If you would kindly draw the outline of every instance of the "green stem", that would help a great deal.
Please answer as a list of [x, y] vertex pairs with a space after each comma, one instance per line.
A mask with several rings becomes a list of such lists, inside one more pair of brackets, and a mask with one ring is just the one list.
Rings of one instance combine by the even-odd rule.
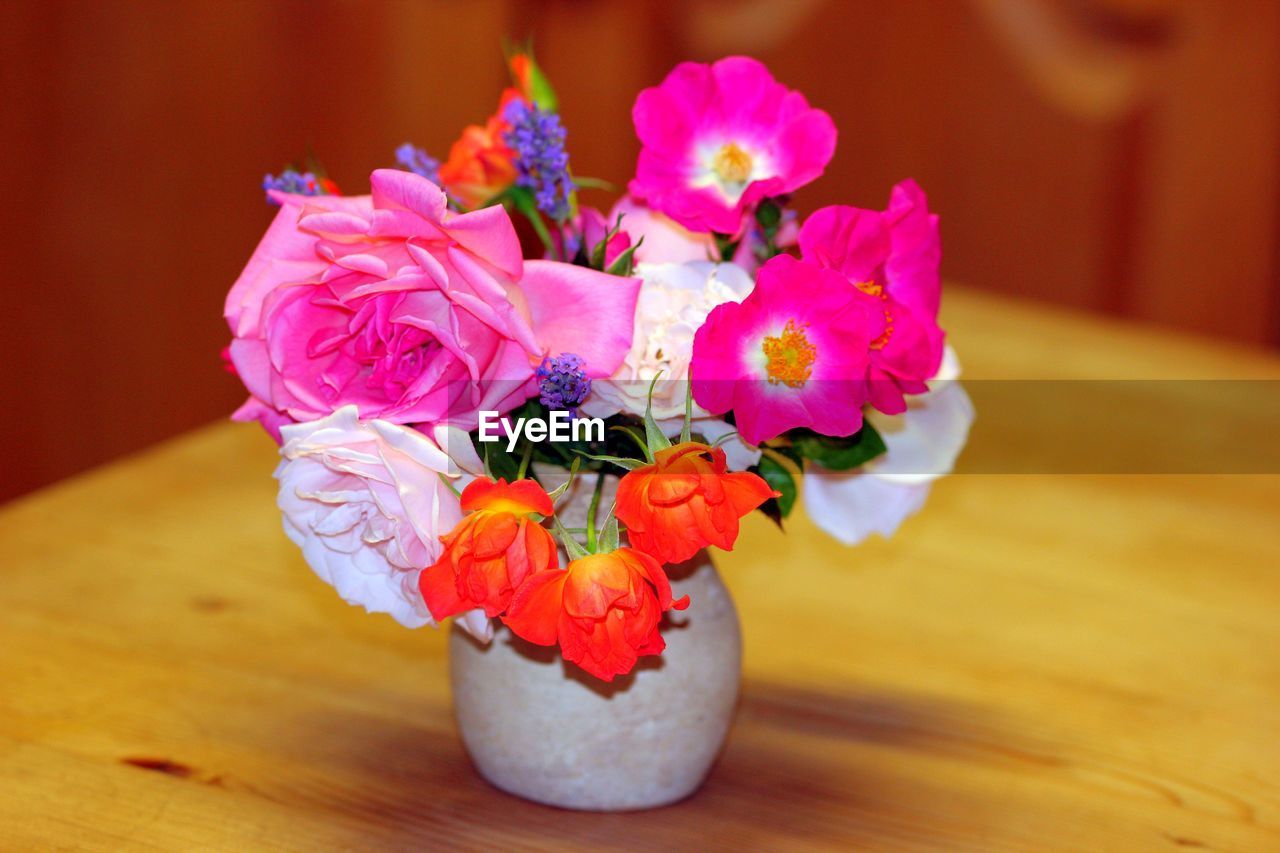
[[603, 491], [605, 473], [600, 471], [597, 476], [593, 497], [588, 509], [587, 520], [587, 550], [594, 554], [596, 547], [596, 535], [595, 520], [598, 507]]
[[532, 442], [526, 442], [517, 474], [517, 479], [524, 479], [528, 470], [532, 454], [533, 448]]
[[451, 480], [443, 474], [438, 474], [440, 481], [451, 490], [455, 497], [461, 497], [461, 493]]
[[533, 225], [535, 231], [550, 254], [557, 255], [557, 251], [550, 233], [542, 219], [535, 211], [525, 211], [527, 217]]
[[507, 191], [506, 196], [519, 211], [529, 220], [538, 236], [543, 243], [549, 255], [555, 257], [559, 256], [551, 236], [537, 208], [536, 203], [529, 191], [522, 188], [513, 187]]

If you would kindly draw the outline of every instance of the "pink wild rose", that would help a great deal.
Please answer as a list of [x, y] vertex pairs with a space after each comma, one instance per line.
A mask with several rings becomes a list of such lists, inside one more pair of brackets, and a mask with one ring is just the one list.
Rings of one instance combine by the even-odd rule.
[[633, 121], [642, 146], [629, 193], [693, 231], [740, 235], [748, 218], [762, 199], [790, 193], [820, 176], [834, 153], [837, 131], [828, 113], [810, 107], [804, 96], [777, 82], [762, 63], [735, 55], [709, 65], [690, 62], [678, 64], [658, 86], [641, 91], [633, 108]]
[[869, 403], [884, 414], [899, 414], [906, 410], [905, 394], [920, 394], [927, 391], [926, 381], [937, 374], [944, 352], [944, 334], [937, 322], [941, 288], [939, 266], [941, 253], [937, 217], [928, 211], [925, 195], [914, 181], [903, 181], [893, 189], [888, 209], [882, 212], [837, 205], [816, 210], [802, 225], [798, 237], [802, 260], [835, 271], [883, 312], [885, 330], [870, 341], [866, 396]]
[[712, 414], [733, 410], [741, 439], [755, 446], [794, 427], [807, 427], [825, 435], [848, 436], [862, 428], [870, 343], [884, 332], [884, 317], [875, 304], [833, 271], [782, 254], [761, 265], [754, 290], [741, 302], [726, 302], [715, 307], [694, 336], [691, 372], [694, 401]]

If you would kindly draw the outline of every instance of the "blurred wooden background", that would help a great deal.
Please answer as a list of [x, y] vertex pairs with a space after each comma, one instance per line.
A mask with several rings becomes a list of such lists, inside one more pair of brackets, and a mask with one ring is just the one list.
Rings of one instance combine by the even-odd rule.
[[442, 155], [464, 125], [487, 117], [505, 80], [499, 40], [530, 36], [560, 93], [575, 171], [625, 183], [637, 152], [628, 112], [635, 94], [679, 61], [750, 52], [835, 117], [842, 136], [829, 174], [796, 199], [802, 211], [833, 201], [879, 207], [893, 182], [909, 175], [921, 180], [944, 219], [945, 275], [975, 286], [1272, 346], [1280, 339], [1280, 3], [1270, 0], [857, 0], [630, 2], [602, 0], [384, 2], [188, 0], [6, 0], [0, 4], [0, 156], [6, 280], [0, 332], [1, 442], [15, 451], [0, 474], [0, 501], [231, 412], [243, 394], [218, 361], [228, 333], [220, 317], [222, 299], [271, 216], [258, 190], [262, 174], [314, 150], [346, 192], [362, 192], [370, 169], [392, 163], [394, 146], [408, 139]]

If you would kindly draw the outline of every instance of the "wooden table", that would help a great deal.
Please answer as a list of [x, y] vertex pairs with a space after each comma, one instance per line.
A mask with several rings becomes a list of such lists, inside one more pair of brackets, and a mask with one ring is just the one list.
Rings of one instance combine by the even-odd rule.
[[[747, 639], [742, 705], [726, 752], [701, 792], [674, 807], [630, 815], [577, 814], [528, 804], [493, 790], [471, 771], [451, 719], [442, 631], [411, 631], [346, 606], [311, 574], [282, 533], [274, 504], [273, 445], [249, 426], [220, 423], [0, 509], [0, 849], [112, 848], [547, 847], [847, 846], [1012, 849], [1280, 849], [1280, 476], [958, 475], [938, 484], [924, 513], [906, 523], [897, 538], [846, 550], [825, 539], [802, 517], [785, 537], [761, 520], [751, 524], [723, 566], [740, 605]], [[944, 312], [970, 377], [1280, 377], [1280, 360], [955, 290]], [[992, 454], [980, 411], [970, 454]]]

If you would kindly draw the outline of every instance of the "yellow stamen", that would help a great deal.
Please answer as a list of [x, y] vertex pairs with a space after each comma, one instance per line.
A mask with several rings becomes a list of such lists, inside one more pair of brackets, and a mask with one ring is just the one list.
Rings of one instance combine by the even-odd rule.
[[753, 162], [751, 155], [732, 141], [723, 145], [714, 156], [712, 162], [712, 169], [722, 182], [730, 184], [739, 184], [744, 183], [751, 177]]
[[762, 345], [762, 350], [767, 360], [766, 368], [770, 385], [781, 383], [793, 388], [798, 388], [803, 386], [812, 373], [812, 365], [816, 358], [816, 347], [809, 341], [802, 328], [793, 320], [788, 320], [780, 336], [766, 336]]
[[894, 328], [894, 317], [887, 303], [888, 298], [881, 284], [868, 281], [855, 283], [859, 290], [867, 294], [879, 298], [886, 303], [883, 308], [885, 324], [885, 329], [877, 338], [870, 343], [870, 348], [874, 350], [882, 350], [891, 339]]

